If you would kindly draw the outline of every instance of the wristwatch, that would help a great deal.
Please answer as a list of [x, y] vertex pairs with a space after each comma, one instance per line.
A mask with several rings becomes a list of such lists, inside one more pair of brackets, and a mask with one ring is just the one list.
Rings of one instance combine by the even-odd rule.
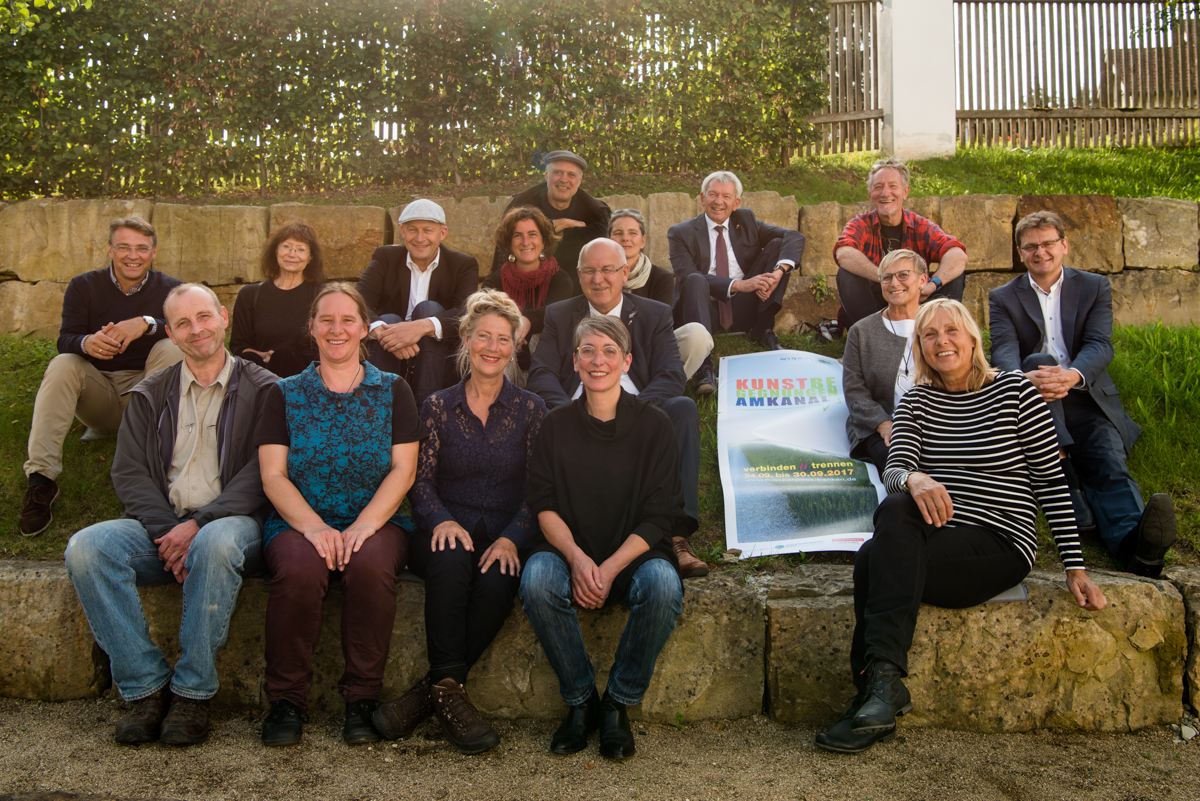
[[934, 284], [937, 289], [942, 288], [943, 284], [940, 277], [934, 275], [929, 281]]
[[148, 327], [146, 334], [151, 335], [155, 335], [157, 328], [157, 322], [155, 318], [149, 315], [143, 315], [142, 318]]

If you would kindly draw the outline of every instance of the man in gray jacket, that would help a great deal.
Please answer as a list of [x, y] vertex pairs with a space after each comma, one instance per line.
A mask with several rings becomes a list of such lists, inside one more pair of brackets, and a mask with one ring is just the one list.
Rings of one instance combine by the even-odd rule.
[[[98, 644], [110, 657], [113, 680], [132, 710], [118, 723], [114, 738], [122, 744], [159, 740], [175, 746], [201, 742], [208, 733], [208, 702], [218, 688], [214, 658], [224, 643], [243, 575], [262, 570], [261, 524], [270, 508], [263, 490], [253, 435], [268, 387], [278, 379], [268, 371], [228, 353], [224, 346], [228, 315], [211, 289], [195, 283], [172, 288], [163, 305], [168, 336], [183, 352], [185, 360], [137, 383], [124, 413], [111, 473], [115, 491], [125, 506], [125, 517], [89, 526], [72, 536], [65, 553], [66, 564]], [[151, 638], [136, 587], [173, 582], [183, 585], [183, 614], [179, 635], [181, 655], [173, 670]]]

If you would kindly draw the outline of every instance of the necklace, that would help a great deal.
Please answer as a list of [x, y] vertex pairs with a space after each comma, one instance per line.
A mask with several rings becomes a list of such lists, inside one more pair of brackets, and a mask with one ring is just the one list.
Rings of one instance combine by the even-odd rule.
[[322, 365], [318, 362], [317, 369], [323, 384], [327, 390], [336, 394], [344, 394], [350, 391], [359, 378], [360, 372], [365, 375], [365, 369], [360, 362], [360, 370], [355, 373], [353, 378], [349, 384], [346, 390], [342, 391], [336, 389], [330, 385], [323, 375]]
[[911, 343], [908, 337], [902, 337], [896, 329], [888, 314], [888, 310], [886, 307], [883, 311], [882, 316], [887, 324], [887, 327], [894, 336], [905, 339], [905, 344], [901, 366], [901, 371], [905, 379], [911, 379], [911, 362], [912, 358], [911, 347]]

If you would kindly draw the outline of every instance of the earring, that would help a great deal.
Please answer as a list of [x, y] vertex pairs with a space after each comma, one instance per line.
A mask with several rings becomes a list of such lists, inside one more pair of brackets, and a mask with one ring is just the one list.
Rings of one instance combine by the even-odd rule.
[[515, 263], [516, 259], [514, 254], [510, 254], [507, 260], [511, 263]]
[[539, 262], [545, 259], [544, 253], [539, 253]]

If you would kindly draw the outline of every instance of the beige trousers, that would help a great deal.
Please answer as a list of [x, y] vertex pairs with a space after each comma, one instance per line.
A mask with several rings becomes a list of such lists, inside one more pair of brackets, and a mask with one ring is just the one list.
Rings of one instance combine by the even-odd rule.
[[129, 396], [124, 394], [146, 376], [181, 361], [184, 354], [168, 339], [162, 339], [154, 345], [147, 358], [145, 370], [101, 371], [82, 355], [60, 354], [53, 358], [47, 368], [36, 397], [28, 446], [29, 459], [23, 467], [27, 476], [36, 472], [54, 480], [62, 471], [62, 446], [76, 416], [91, 429], [104, 434], [116, 433]]
[[711, 333], [707, 331], [701, 323], [693, 322], [684, 325], [674, 330], [686, 378], [691, 379], [701, 364], [710, 354], [714, 346], [714, 341]]

